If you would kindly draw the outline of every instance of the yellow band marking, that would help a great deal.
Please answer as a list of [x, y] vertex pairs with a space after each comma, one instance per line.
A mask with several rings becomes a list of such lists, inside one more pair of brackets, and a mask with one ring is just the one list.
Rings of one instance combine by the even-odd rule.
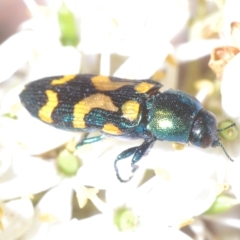
[[38, 115], [41, 120], [48, 123], [52, 123], [53, 121], [51, 115], [53, 111], [58, 104], [58, 102], [57, 93], [51, 90], [48, 90], [45, 92], [47, 96], [47, 103], [39, 110]]
[[73, 127], [76, 128], [84, 128], [86, 127], [84, 119], [85, 115], [90, 112], [91, 108], [88, 106], [87, 106], [85, 101], [83, 100], [81, 101], [74, 106], [74, 111], [73, 116], [74, 114]]
[[118, 81], [120, 82], [110, 81], [112, 80], [108, 77], [104, 76], [96, 76], [91, 79], [91, 80], [95, 88], [95, 89], [105, 91], [110, 91], [115, 90], [119, 88], [127, 85], [131, 86], [134, 85], [134, 80], [133, 82], [127, 81]]
[[57, 79], [52, 80], [51, 85], [60, 85], [72, 80], [77, 76], [75, 75], [64, 75], [66, 76], [61, 77], [63, 78]]
[[140, 105], [137, 101], [131, 100], [130, 100], [126, 102], [122, 105], [122, 108], [121, 106], [123, 117], [131, 121], [132, 121], [136, 120], [139, 114], [139, 111]]
[[106, 123], [102, 129], [102, 131], [107, 133], [109, 134], [116, 135], [120, 135], [124, 133], [119, 129], [119, 128], [114, 125], [110, 123]]
[[98, 108], [111, 111], [116, 112], [118, 111], [118, 107], [115, 106], [112, 101], [110, 97], [103, 94], [97, 93], [98, 94], [94, 94], [84, 99], [77, 103], [74, 107], [74, 115], [73, 126], [76, 128], [85, 128], [86, 126], [84, 119], [85, 115], [89, 113], [92, 110], [90, 109]]
[[151, 84], [146, 82], [142, 82], [138, 84], [133, 88], [139, 93], [145, 93], [149, 91], [153, 86], [154, 88], [154, 84]]

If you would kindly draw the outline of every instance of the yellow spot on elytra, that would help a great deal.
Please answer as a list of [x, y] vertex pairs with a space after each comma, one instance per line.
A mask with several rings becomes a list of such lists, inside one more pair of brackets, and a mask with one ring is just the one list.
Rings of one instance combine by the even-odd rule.
[[48, 123], [52, 123], [53, 121], [51, 115], [53, 111], [58, 104], [58, 102], [57, 93], [51, 90], [47, 90], [46, 92], [47, 98], [47, 103], [39, 110], [38, 115], [41, 120]]
[[64, 75], [66, 76], [61, 77], [63, 78], [57, 79], [52, 80], [51, 85], [60, 85], [72, 80], [77, 76], [75, 75]]
[[151, 84], [146, 82], [142, 82], [138, 84], [133, 88], [139, 93], [145, 93], [149, 91], [154, 85], [155, 84]]
[[121, 110], [122, 108], [122, 113], [123, 117], [131, 121], [132, 121], [136, 120], [139, 114], [139, 112], [140, 104], [138, 102], [133, 100], [130, 100], [126, 102], [122, 105]]
[[84, 119], [85, 115], [89, 113], [91, 110], [92, 109], [98, 108], [110, 111], [116, 112], [118, 111], [118, 107], [115, 106], [112, 101], [110, 97], [103, 94], [97, 93], [85, 98], [79, 102], [74, 106], [74, 115], [73, 126], [76, 128], [85, 128], [86, 126]]
[[122, 133], [122, 132], [119, 128], [114, 125], [110, 123], [107, 123], [107, 125], [106, 123], [102, 129], [102, 131], [108, 133], [108, 134], [117, 135], [121, 135]]
[[91, 109], [90, 106], [89, 107], [83, 99], [82, 101], [78, 102], [74, 107], [74, 111], [73, 116], [74, 114], [73, 127], [76, 128], [84, 128], [86, 127], [84, 119], [85, 115], [90, 112]]
[[95, 89], [105, 91], [112, 91], [124, 86], [129, 85], [134, 85], [134, 80], [133, 82], [129, 81], [110, 81], [112, 80], [108, 77], [99, 75], [92, 78], [91, 80], [95, 88]]

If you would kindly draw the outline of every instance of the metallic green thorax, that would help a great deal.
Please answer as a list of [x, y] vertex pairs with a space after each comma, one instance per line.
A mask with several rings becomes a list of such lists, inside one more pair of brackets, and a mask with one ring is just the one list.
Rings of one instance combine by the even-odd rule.
[[156, 95], [151, 98], [147, 103], [147, 107], [149, 111], [147, 128], [157, 139], [161, 140], [177, 142], [182, 143], [189, 143], [189, 137], [195, 119], [198, 113], [202, 108], [201, 103], [195, 98], [181, 91], [176, 91], [171, 89], [164, 92]]

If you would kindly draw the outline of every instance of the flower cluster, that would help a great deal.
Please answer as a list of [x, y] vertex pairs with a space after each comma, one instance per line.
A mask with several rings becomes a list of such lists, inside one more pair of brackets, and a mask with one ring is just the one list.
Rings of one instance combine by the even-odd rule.
[[[239, 203], [240, 198], [238, 169], [240, 164], [239, 139], [237, 135], [240, 113], [237, 106], [238, 101], [237, 86], [239, 53], [240, 33], [239, 22], [232, 23], [232, 35], [234, 42], [231, 47], [219, 48], [220, 40], [211, 40], [204, 37], [180, 44], [179, 36], [191, 18], [192, 11], [187, 0], [158, 1], [154, 0], [132, 1], [79, 1], [75, 0], [49, 1], [47, 7], [38, 6], [34, 1], [24, 0], [32, 15], [31, 19], [20, 26], [19, 31], [0, 45], [0, 236], [0, 240], [57, 239], [94, 239], [100, 236], [108, 237], [112, 239], [145, 239], [150, 236], [154, 239], [213, 239], [210, 230], [205, 227], [204, 221], [218, 221], [208, 215], [225, 211]], [[196, 88], [192, 92], [207, 108], [211, 108], [209, 98], [218, 103], [216, 114], [219, 119], [237, 123], [235, 127], [222, 132], [223, 144], [235, 162], [231, 164], [221, 149], [198, 149], [191, 146], [182, 147], [168, 142], [157, 142], [147, 156], [139, 164], [140, 166], [129, 183], [120, 183], [115, 176], [113, 163], [117, 155], [126, 149], [139, 145], [141, 141], [136, 140], [128, 142], [116, 139], [104, 139], [93, 144], [86, 144], [76, 150], [75, 145], [86, 136], [82, 133], [65, 132], [44, 124], [30, 116], [21, 104], [18, 96], [26, 83], [45, 76], [85, 73], [101, 74], [133, 79], [145, 79], [150, 78], [161, 81], [168, 88], [177, 88], [191, 82], [180, 82], [178, 78], [181, 63], [195, 60], [210, 53], [214, 46], [218, 47], [212, 54], [210, 64], [221, 79], [222, 108], [219, 104], [219, 81], [204, 79], [198, 76], [198, 81], [190, 84]], [[128, 176], [132, 173], [128, 159], [120, 164], [121, 174]], [[192, 29], [199, 29], [199, 21], [192, 24]], [[224, 9], [225, 5], [216, 5], [219, 13]], [[224, 190], [229, 195], [221, 195]], [[88, 137], [95, 136], [92, 132]], [[189, 236], [184, 231], [190, 232]]]

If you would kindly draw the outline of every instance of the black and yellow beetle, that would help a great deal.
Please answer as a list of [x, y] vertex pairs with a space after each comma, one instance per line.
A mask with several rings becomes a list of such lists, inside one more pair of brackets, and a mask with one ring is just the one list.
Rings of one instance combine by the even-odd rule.
[[219, 140], [216, 119], [212, 113], [204, 110], [200, 102], [195, 98], [182, 91], [174, 90], [169, 90], [162, 93], [158, 90], [162, 87], [161, 83], [151, 80], [129, 80], [113, 77], [85, 74], [79, 75], [74, 75], [58, 76], [45, 78], [29, 83], [21, 93], [20, 98], [22, 102], [31, 115], [46, 123], [58, 128], [70, 131], [86, 131], [99, 130], [103, 135], [83, 140], [79, 145], [90, 143], [100, 140], [105, 136], [121, 137], [133, 139], [141, 138], [145, 141], [140, 145], [126, 150], [117, 156], [114, 164], [117, 176], [120, 181], [125, 182], [119, 175], [117, 165], [117, 161], [133, 155], [131, 164], [133, 171], [136, 169], [135, 163], [139, 161], [151, 147], [156, 140], [176, 142], [185, 144], [190, 143], [201, 148], [221, 146], [230, 160], [231, 160]]

